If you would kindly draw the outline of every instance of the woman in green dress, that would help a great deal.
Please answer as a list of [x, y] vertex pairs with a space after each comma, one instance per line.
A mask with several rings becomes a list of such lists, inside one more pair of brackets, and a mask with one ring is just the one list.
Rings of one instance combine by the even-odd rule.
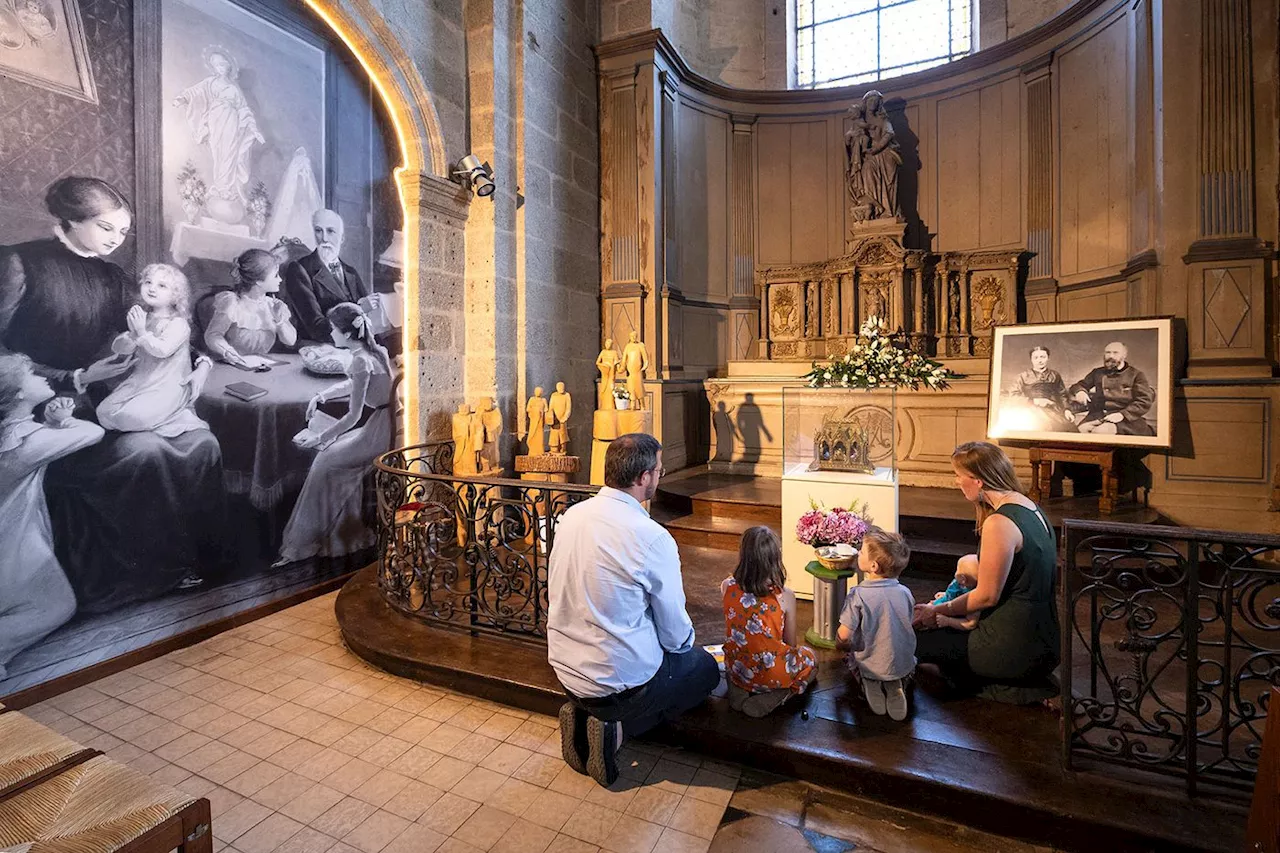
[[[1056, 549], [1053, 531], [1040, 508], [1024, 495], [1011, 461], [999, 447], [980, 441], [962, 444], [951, 454], [958, 488], [975, 507], [980, 538], [977, 585], [973, 590], [944, 603], [917, 605], [915, 616], [918, 634], [917, 657], [920, 662], [936, 664], [948, 680], [996, 700], [1018, 703], [1042, 702], [1057, 695], [1058, 689], [1053, 673], [1059, 661], [1059, 629], [1054, 592]], [[938, 627], [938, 616], [962, 618], [972, 614], [979, 615], [978, 625], [970, 632]]]

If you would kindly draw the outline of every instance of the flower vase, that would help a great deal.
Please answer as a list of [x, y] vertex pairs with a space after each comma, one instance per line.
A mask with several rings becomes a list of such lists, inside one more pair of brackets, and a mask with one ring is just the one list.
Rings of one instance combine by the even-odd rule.
[[200, 214], [201, 206], [193, 200], [186, 199], [184, 198], [181, 203], [188, 223], [194, 224], [197, 220]]
[[630, 410], [631, 399], [624, 398], [615, 398], [615, 408], [620, 411]]
[[254, 211], [251, 216], [250, 231], [252, 236], [257, 239], [261, 239], [265, 233], [266, 225], [266, 216], [262, 213], [258, 211]]

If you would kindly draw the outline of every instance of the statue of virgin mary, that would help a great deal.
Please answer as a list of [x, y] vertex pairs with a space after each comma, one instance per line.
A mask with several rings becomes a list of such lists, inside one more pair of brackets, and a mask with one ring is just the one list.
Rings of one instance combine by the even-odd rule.
[[189, 87], [175, 98], [173, 106], [182, 107], [197, 144], [206, 145], [212, 158], [212, 179], [209, 183], [209, 199], [206, 206], [210, 216], [228, 223], [237, 223], [244, 216], [246, 196], [245, 189], [249, 179], [249, 155], [254, 145], [265, 143], [253, 112], [237, 82], [239, 67], [228, 52], [219, 47], [208, 47], [204, 53], [205, 64], [211, 75]]

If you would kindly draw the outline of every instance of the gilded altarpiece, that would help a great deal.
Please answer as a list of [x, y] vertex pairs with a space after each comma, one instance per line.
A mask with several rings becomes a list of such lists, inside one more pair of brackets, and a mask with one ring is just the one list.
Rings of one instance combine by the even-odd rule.
[[823, 263], [759, 268], [756, 287], [761, 299], [759, 358], [771, 360], [809, 360], [844, 355], [853, 346], [862, 323], [871, 316], [882, 318], [917, 352], [946, 357], [989, 357], [993, 327], [1026, 320], [1021, 298], [1031, 253], [1022, 250], [933, 253], [905, 248], [894, 237], [880, 235], [854, 240], [847, 254]]

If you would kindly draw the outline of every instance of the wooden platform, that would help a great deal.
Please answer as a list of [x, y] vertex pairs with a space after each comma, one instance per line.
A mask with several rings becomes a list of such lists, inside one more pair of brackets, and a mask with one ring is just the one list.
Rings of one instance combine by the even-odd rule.
[[[713, 699], [654, 737], [708, 754], [1059, 849], [1089, 851], [1188, 850], [1239, 851], [1246, 821], [1243, 806], [1205, 798], [1190, 800], [1162, 780], [1145, 777], [1127, 782], [1091, 773], [1066, 774], [1060, 767], [1058, 720], [1048, 712], [969, 699], [950, 699], [936, 686], [923, 681], [914, 692], [912, 717], [902, 724], [871, 715], [857, 699], [839, 658], [827, 652], [820, 662], [819, 684], [813, 694], [761, 721], [732, 713], [724, 701]], [[382, 600], [372, 569], [359, 573], [338, 595], [337, 614], [347, 646], [367, 660], [399, 675], [416, 678], [541, 713], [554, 714], [563, 700], [542, 644], [433, 627], [395, 611]], [[807, 608], [801, 608], [802, 628], [807, 626]], [[686, 586], [703, 585], [686, 574]], [[689, 588], [691, 602], [700, 594]]]

